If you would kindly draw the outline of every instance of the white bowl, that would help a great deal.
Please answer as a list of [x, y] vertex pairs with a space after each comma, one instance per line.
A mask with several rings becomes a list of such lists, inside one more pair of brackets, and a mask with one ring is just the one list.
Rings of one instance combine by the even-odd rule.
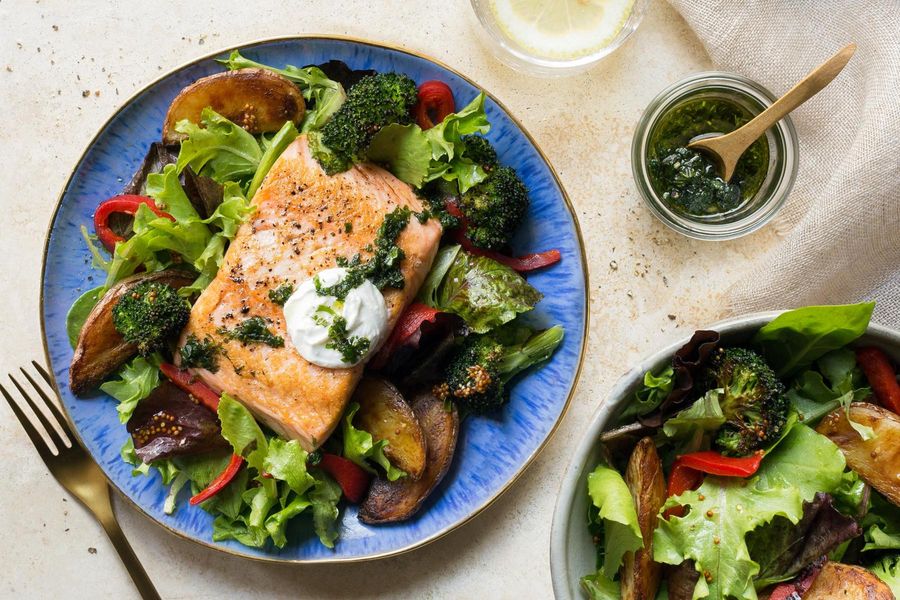
[[[550, 559], [553, 589], [557, 600], [573, 600], [586, 598], [580, 587], [580, 577], [595, 572], [596, 552], [587, 524], [588, 504], [587, 477], [600, 461], [599, 437], [641, 384], [646, 371], [659, 369], [670, 362], [674, 353], [689, 340], [688, 336], [646, 358], [620, 378], [605, 401], [598, 409], [571, 459], [563, 479], [554, 513], [551, 535]], [[725, 344], [739, 344], [747, 341], [761, 327], [778, 315], [779, 311], [747, 315], [723, 321], [704, 328], [719, 331]], [[900, 332], [872, 323], [858, 342], [880, 346], [895, 359], [900, 359]]]

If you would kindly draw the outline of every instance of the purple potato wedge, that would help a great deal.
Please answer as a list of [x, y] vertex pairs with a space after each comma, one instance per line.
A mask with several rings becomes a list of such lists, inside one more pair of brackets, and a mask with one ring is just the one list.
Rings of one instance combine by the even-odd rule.
[[634, 500], [644, 546], [635, 552], [626, 552], [621, 570], [621, 594], [623, 600], [652, 600], [656, 598], [661, 577], [662, 565], [653, 561], [652, 552], [653, 532], [656, 528], [659, 513], [667, 497], [663, 466], [652, 437], [644, 437], [639, 441], [631, 455], [626, 469], [625, 480]]
[[863, 480], [883, 495], [895, 505], [900, 506], [900, 417], [893, 412], [876, 405], [864, 402], [855, 402], [850, 405], [850, 417], [854, 422], [871, 428], [876, 436], [868, 440], [863, 440], [859, 433], [851, 427], [844, 409], [840, 408], [825, 416], [816, 428], [817, 432], [827, 437], [839, 447], [844, 454], [848, 467], [857, 472]]
[[414, 481], [420, 479], [426, 469], [427, 449], [424, 433], [415, 414], [395, 386], [384, 379], [366, 376], [359, 384], [354, 394], [352, 401], [359, 404], [360, 408], [354, 419], [354, 425], [372, 435], [375, 442], [387, 439], [388, 445], [384, 447], [384, 453], [394, 466], [406, 472], [408, 477]]
[[892, 600], [894, 596], [889, 587], [874, 574], [861, 566], [844, 564], [836, 562], [827, 562], [816, 577], [810, 589], [802, 596], [804, 600], [834, 600], [838, 599], [855, 600]]
[[125, 341], [115, 327], [113, 320], [113, 309], [128, 289], [142, 282], [151, 281], [162, 283], [178, 288], [191, 284], [197, 276], [187, 272], [176, 270], [166, 270], [150, 273], [140, 273], [124, 279], [109, 289], [90, 312], [79, 334], [69, 372], [69, 388], [77, 395], [84, 394], [98, 385], [137, 352], [136, 346]]
[[429, 392], [421, 392], [412, 400], [412, 409], [425, 435], [427, 447], [427, 460], [424, 472], [417, 482], [408, 477], [392, 482], [380, 477], [376, 478], [371, 485], [368, 494], [359, 511], [359, 519], [366, 524], [392, 523], [406, 520], [416, 514], [429, 494], [438, 486], [448, 470], [454, 454], [459, 431], [459, 417], [455, 406], [445, 404]]
[[208, 107], [253, 134], [278, 131], [288, 120], [298, 124], [302, 121], [306, 110], [305, 101], [299, 88], [289, 80], [275, 73], [262, 69], [249, 68], [219, 73], [199, 79], [182, 90], [173, 101], [169, 108], [164, 122], [162, 139], [165, 144], [179, 143], [185, 136], [174, 128], [182, 120], [199, 123], [203, 109]]

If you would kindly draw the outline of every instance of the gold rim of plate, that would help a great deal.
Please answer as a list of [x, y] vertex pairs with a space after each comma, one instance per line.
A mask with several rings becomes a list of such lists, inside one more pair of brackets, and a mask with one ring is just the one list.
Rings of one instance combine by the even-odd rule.
[[[387, 44], [350, 36], [326, 34], [307, 34], [299, 36], [279, 36], [261, 39], [222, 48], [186, 62], [157, 77], [136, 91], [122, 103], [100, 127], [82, 151], [57, 198], [56, 204], [47, 227], [41, 265], [39, 315], [44, 354], [54, 385], [58, 388], [49, 353], [44, 315], [44, 289], [47, 257], [51, 232], [64, 196], [70, 185], [76, 169], [101, 134], [115, 117], [138, 97], [172, 74], [201, 62], [215, 58], [233, 50], [242, 50], [275, 42], [311, 40], [329, 40], [355, 43], [399, 52], [434, 63], [481, 90], [506, 113], [534, 147], [550, 171], [562, 194], [566, 207], [572, 218], [581, 255], [585, 290], [583, 335], [575, 376], [561, 413], [544, 440], [524, 462], [510, 480], [491, 497], [465, 518], [438, 531], [428, 537], [398, 549], [365, 556], [306, 559], [294, 559], [249, 555], [211, 541], [188, 536], [152, 516], [123, 492], [102, 468], [109, 484], [124, 500], [150, 521], [176, 536], [207, 548], [238, 557], [265, 563], [284, 564], [321, 564], [360, 563], [405, 554], [440, 539], [469, 522], [488, 508], [518, 480], [555, 434], [567, 412], [576, 391], [583, 365], [589, 330], [589, 277], [584, 241], [575, 209], [557, 173], [544, 152], [533, 137], [499, 99], [467, 76], [439, 60], [399, 45]], [[72, 426], [79, 443], [85, 446], [78, 429]], [[65, 403], [61, 403], [68, 420], [73, 421]]]

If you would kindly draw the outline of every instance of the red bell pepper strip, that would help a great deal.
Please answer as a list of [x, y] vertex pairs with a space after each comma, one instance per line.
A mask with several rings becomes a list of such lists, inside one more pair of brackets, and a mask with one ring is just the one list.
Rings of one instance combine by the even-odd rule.
[[159, 217], [175, 220], [173, 216], [159, 209], [152, 198], [135, 195], [118, 195], [106, 200], [99, 205], [93, 216], [95, 232], [101, 242], [110, 252], [114, 251], [116, 243], [124, 241], [123, 237], [115, 233], [109, 226], [109, 219], [112, 214], [121, 213], [134, 216], [141, 205], [145, 205]]
[[460, 229], [464, 234], [467, 227], [466, 218], [462, 210], [458, 205], [456, 201], [451, 199], [451, 200], [446, 201], [445, 206], [446, 209], [449, 214], [459, 219], [460, 223]]
[[344, 495], [351, 503], [356, 504], [361, 501], [369, 486], [370, 476], [366, 471], [348, 459], [332, 454], [324, 453], [318, 466], [334, 478], [341, 488]]
[[[678, 496], [687, 491], [696, 489], [702, 484], [705, 474], [736, 477], [747, 477], [757, 472], [764, 455], [762, 451], [747, 457], [738, 458], [728, 457], [712, 451], [703, 451], [682, 455], [677, 457], [672, 467], [667, 488], [668, 497]], [[664, 518], [671, 516], [683, 516], [683, 507], [673, 507], [664, 512]]]
[[900, 384], [897, 379], [897, 374], [893, 368], [890, 359], [881, 349], [873, 347], [859, 348], [856, 352], [857, 360], [872, 388], [874, 394], [879, 403], [896, 414], [900, 414]]
[[211, 498], [217, 494], [229, 484], [234, 478], [240, 469], [244, 461], [243, 457], [237, 454], [233, 454], [226, 468], [204, 489], [190, 498], [190, 504], [195, 505], [199, 504]]
[[[686, 467], [678, 462], [677, 458], [671, 470], [667, 488], [667, 497], [673, 497], [678, 496], [689, 490], [695, 490], [702, 484], [704, 477], [703, 473], [694, 469]], [[680, 517], [684, 516], [684, 506], [675, 506], [666, 510], [663, 514], [663, 518], [667, 519], [673, 516]]]
[[687, 491], [697, 489], [702, 483], [704, 476], [700, 471], [687, 467], [680, 463], [676, 460], [672, 468], [667, 488], [667, 493], [668, 497], [678, 496]]
[[217, 412], [220, 396], [208, 386], [199, 380], [189, 371], [180, 369], [171, 363], [162, 363], [159, 370], [177, 386], [191, 395], [201, 403], [212, 411]]
[[460, 228], [453, 232], [452, 236], [466, 251], [477, 256], [486, 257], [509, 267], [518, 272], [530, 272], [556, 263], [561, 260], [561, 253], [555, 249], [539, 253], [534, 253], [516, 257], [512, 257], [493, 251], [477, 247], [465, 234], [467, 227], [465, 216], [459, 206], [454, 202], [447, 202], [446, 206], [447, 212], [460, 220]]
[[420, 85], [418, 89], [418, 101], [415, 108], [416, 123], [424, 130], [428, 129], [443, 121], [447, 116], [455, 111], [455, 104], [452, 91], [445, 83], [437, 80], [431, 80]]
[[435, 323], [442, 311], [418, 302], [413, 302], [402, 313], [390, 336], [372, 362], [373, 366], [377, 368], [384, 365], [393, 353], [399, 348], [410, 342], [412, 337], [419, 331], [425, 322]]
[[492, 251], [479, 248], [475, 246], [464, 236], [458, 235], [457, 238], [466, 251], [477, 256], [481, 256], [489, 258], [510, 268], [520, 273], [529, 272], [555, 264], [561, 260], [561, 255], [559, 250], [554, 249], [539, 253], [533, 253], [524, 255], [517, 257], [511, 257]]
[[750, 456], [738, 458], [728, 457], [712, 451], [702, 451], [679, 456], [676, 460], [675, 464], [704, 473], [713, 475], [739, 477], [749, 477], [758, 470], [764, 455], [761, 451]]

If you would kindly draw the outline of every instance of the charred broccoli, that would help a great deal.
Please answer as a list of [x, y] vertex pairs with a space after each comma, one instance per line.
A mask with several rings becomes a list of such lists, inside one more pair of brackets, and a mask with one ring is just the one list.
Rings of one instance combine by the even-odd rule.
[[327, 173], [331, 174], [345, 170], [363, 154], [374, 135], [383, 127], [392, 123], [407, 124], [411, 122], [411, 111], [417, 100], [417, 89], [414, 81], [407, 76], [395, 73], [382, 73], [365, 77], [351, 88], [343, 105], [321, 130], [321, 136], [314, 145], [314, 154]]
[[[457, 181], [448, 181], [443, 178], [439, 178], [426, 184], [420, 193], [428, 208], [430, 215], [438, 219], [445, 230], [458, 227], [460, 223], [458, 217], [451, 215], [446, 208], [448, 201], [458, 204], [459, 188]], [[488, 174], [498, 166], [497, 154], [493, 147], [485, 137], [478, 135], [467, 135], [462, 137], [463, 143], [463, 156], [482, 168]]]
[[746, 456], [778, 439], [786, 422], [789, 410], [789, 405], [783, 384], [778, 380], [773, 371], [759, 354], [743, 348], [719, 348], [713, 355], [709, 372], [709, 387], [722, 389], [720, 404], [726, 421], [716, 434], [715, 445], [724, 454], [730, 456]]
[[491, 411], [505, 404], [510, 395], [506, 385], [514, 376], [531, 366], [549, 358], [563, 338], [563, 330], [559, 325], [535, 334], [530, 329], [507, 327], [488, 334], [468, 336], [452, 356], [445, 370], [445, 380], [434, 389], [435, 395], [444, 400], [454, 400], [473, 411], [479, 413]]
[[190, 314], [190, 307], [186, 300], [180, 297], [174, 288], [166, 284], [155, 282], [142, 282], [126, 291], [113, 309], [113, 322], [116, 329], [123, 337], [125, 341], [136, 345], [139, 353], [145, 356], [163, 348], [168, 340], [178, 334], [187, 322]]
[[431, 182], [416, 193], [422, 200], [427, 210], [427, 215], [436, 218], [445, 230], [459, 227], [460, 223], [459, 219], [448, 212], [447, 207], [448, 201], [455, 202], [458, 192], [458, 187], [456, 182], [449, 182], [440, 178]]
[[494, 250], [501, 250], [508, 244], [527, 211], [528, 203], [528, 193], [526, 187], [512, 168], [503, 166], [494, 169], [487, 179], [467, 191], [461, 195], [459, 205], [466, 219], [467, 225], [466, 236], [478, 247]]
[[497, 154], [490, 142], [485, 137], [478, 135], [467, 135], [462, 138], [464, 145], [463, 156], [480, 166], [487, 172], [491, 171], [499, 165]]

